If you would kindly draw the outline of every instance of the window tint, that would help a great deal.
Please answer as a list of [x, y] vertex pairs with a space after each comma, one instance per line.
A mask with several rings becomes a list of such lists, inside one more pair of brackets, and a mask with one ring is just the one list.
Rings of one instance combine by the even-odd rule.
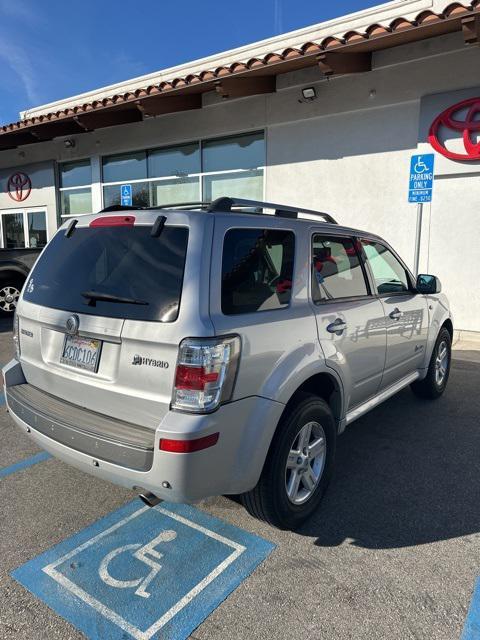
[[254, 169], [265, 166], [265, 150], [263, 133], [251, 134], [204, 142], [202, 146], [203, 152], [203, 172], [209, 172], [222, 171], [240, 169]]
[[284, 308], [290, 303], [293, 275], [295, 234], [289, 231], [252, 229], [235, 229], [227, 232], [224, 243], [222, 270], [222, 312], [229, 315]]
[[90, 160], [87, 159], [82, 161], [66, 163], [60, 166], [60, 188], [76, 187], [90, 185], [92, 180], [91, 167]]
[[383, 245], [379, 243], [363, 240], [362, 243], [364, 251], [370, 265], [377, 288], [379, 294], [395, 293], [409, 291], [409, 279], [406, 271], [402, 265], [394, 255]]
[[312, 254], [313, 262], [313, 298], [315, 302], [326, 301], [334, 299], [368, 295], [368, 290], [358, 253], [352, 239], [334, 238], [318, 235], [314, 235], [313, 240]]
[[113, 182], [134, 180], [147, 178], [147, 164], [145, 152], [134, 153], [110, 156], [103, 159], [103, 182]]
[[[44, 252], [29, 277], [29, 286], [24, 295], [25, 300], [47, 307], [74, 312], [108, 317], [165, 322], [173, 322], [178, 316], [188, 236], [188, 229], [166, 226], [159, 237], [151, 237], [151, 226], [127, 227], [79, 228], [67, 239], [62, 231], [57, 233]], [[116, 303], [97, 300], [92, 307], [81, 293], [92, 291], [140, 301], [147, 304]]]
[[148, 177], [184, 176], [201, 172], [200, 151], [198, 144], [191, 144], [178, 147], [155, 150], [148, 152]]

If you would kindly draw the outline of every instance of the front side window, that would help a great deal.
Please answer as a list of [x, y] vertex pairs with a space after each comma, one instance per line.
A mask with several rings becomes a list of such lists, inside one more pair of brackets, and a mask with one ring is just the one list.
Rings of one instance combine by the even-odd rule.
[[284, 308], [290, 304], [293, 277], [295, 240], [293, 232], [289, 231], [262, 229], [232, 229], [225, 235], [222, 266], [222, 312], [227, 315], [242, 314]]
[[81, 160], [83, 161], [65, 163], [59, 166], [60, 190], [60, 201], [61, 213], [62, 217], [92, 213], [92, 204], [91, 187], [92, 177], [90, 160]]
[[388, 248], [377, 242], [366, 240], [362, 240], [362, 245], [373, 275], [377, 289], [379, 294], [387, 294], [408, 292], [410, 289], [409, 277], [406, 270], [400, 262]]
[[353, 240], [349, 238], [335, 238], [317, 234], [313, 236], [312, 250], [313, 272], [312, 295], [315, 302], [324, 302], [330, 300], [368, 295], [368, 289], [357, 247]]

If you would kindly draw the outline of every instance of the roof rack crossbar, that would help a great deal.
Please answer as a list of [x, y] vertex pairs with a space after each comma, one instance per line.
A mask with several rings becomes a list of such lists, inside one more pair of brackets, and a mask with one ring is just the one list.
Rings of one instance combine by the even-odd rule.
[[212, 202], [208, 209], [209, 212], [231, 212], [232, 208], [251, 208], [270, 209], [274, 210], [276, 216], [290, 218], [298, 218], [298, 213], [303, 213], [317, 217], [321, 217], [326, 222], [332, 224], [338, 224], [336, 220], [328, 213], [312, 210], [300, 207], [289, 206], [261, 201], [226, 197], [221, 197]]

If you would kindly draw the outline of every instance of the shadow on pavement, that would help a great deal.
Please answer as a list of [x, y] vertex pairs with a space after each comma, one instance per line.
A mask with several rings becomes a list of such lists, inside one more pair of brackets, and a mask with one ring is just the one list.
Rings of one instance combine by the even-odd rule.
[[316, 537], [316, 546], [336, 546], [347, 540], [357, 546], [375, 549], [395, 548], [432, 542], [480, 532], [480, 352], [455, 352], [449, 386], [445, 395], [437, 401], [419, 400], [407, 389], [349, 427], [338, 441], [337, 472], [318, 512], [297, 533]]
[[13, 316], [0, 316], [0, 334], [12, 331]]

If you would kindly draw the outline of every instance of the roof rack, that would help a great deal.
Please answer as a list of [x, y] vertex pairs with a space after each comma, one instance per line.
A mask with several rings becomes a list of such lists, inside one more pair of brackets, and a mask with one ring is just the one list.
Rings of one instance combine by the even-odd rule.
[[233, 208], [241, 209], [244, 208], [271, 209], [275, 211], [275, 216], [281, 217], [298, 219], [298, 214], [303, 213], [322, 218], [326, 222], [332, 224], [338, 224], [336, 220], [328, 213], [297, 207], [287, 206], [279, 204], [253, 200], [225, 197], [214, 200], [208, 209], [209, 212], [231, 212]]
[[139, 206], [113, 205], [102, 209], [99, 213], [106, 213], [116, 211], [131, 211], [135, 210], [142, 211], [165, 209], [199, 209], [209, 212], [232, 212], [232, 209], [254, 209], [254, 211], [244, 211], [244, 213], [262, 214], [264, 209], [271, 209], [275, 211], [275, 216], [293, 219], [299, 219], [299, 213], [303, 213], [320, 218], [330, 224], [338, 224], [336, 220], [328, 213], [298, 207], [288, 206], [261, 201], [226, 197], [222, 197], [211, 202], [205, 201], [178, 203], [173, 203], [149, 207]]

